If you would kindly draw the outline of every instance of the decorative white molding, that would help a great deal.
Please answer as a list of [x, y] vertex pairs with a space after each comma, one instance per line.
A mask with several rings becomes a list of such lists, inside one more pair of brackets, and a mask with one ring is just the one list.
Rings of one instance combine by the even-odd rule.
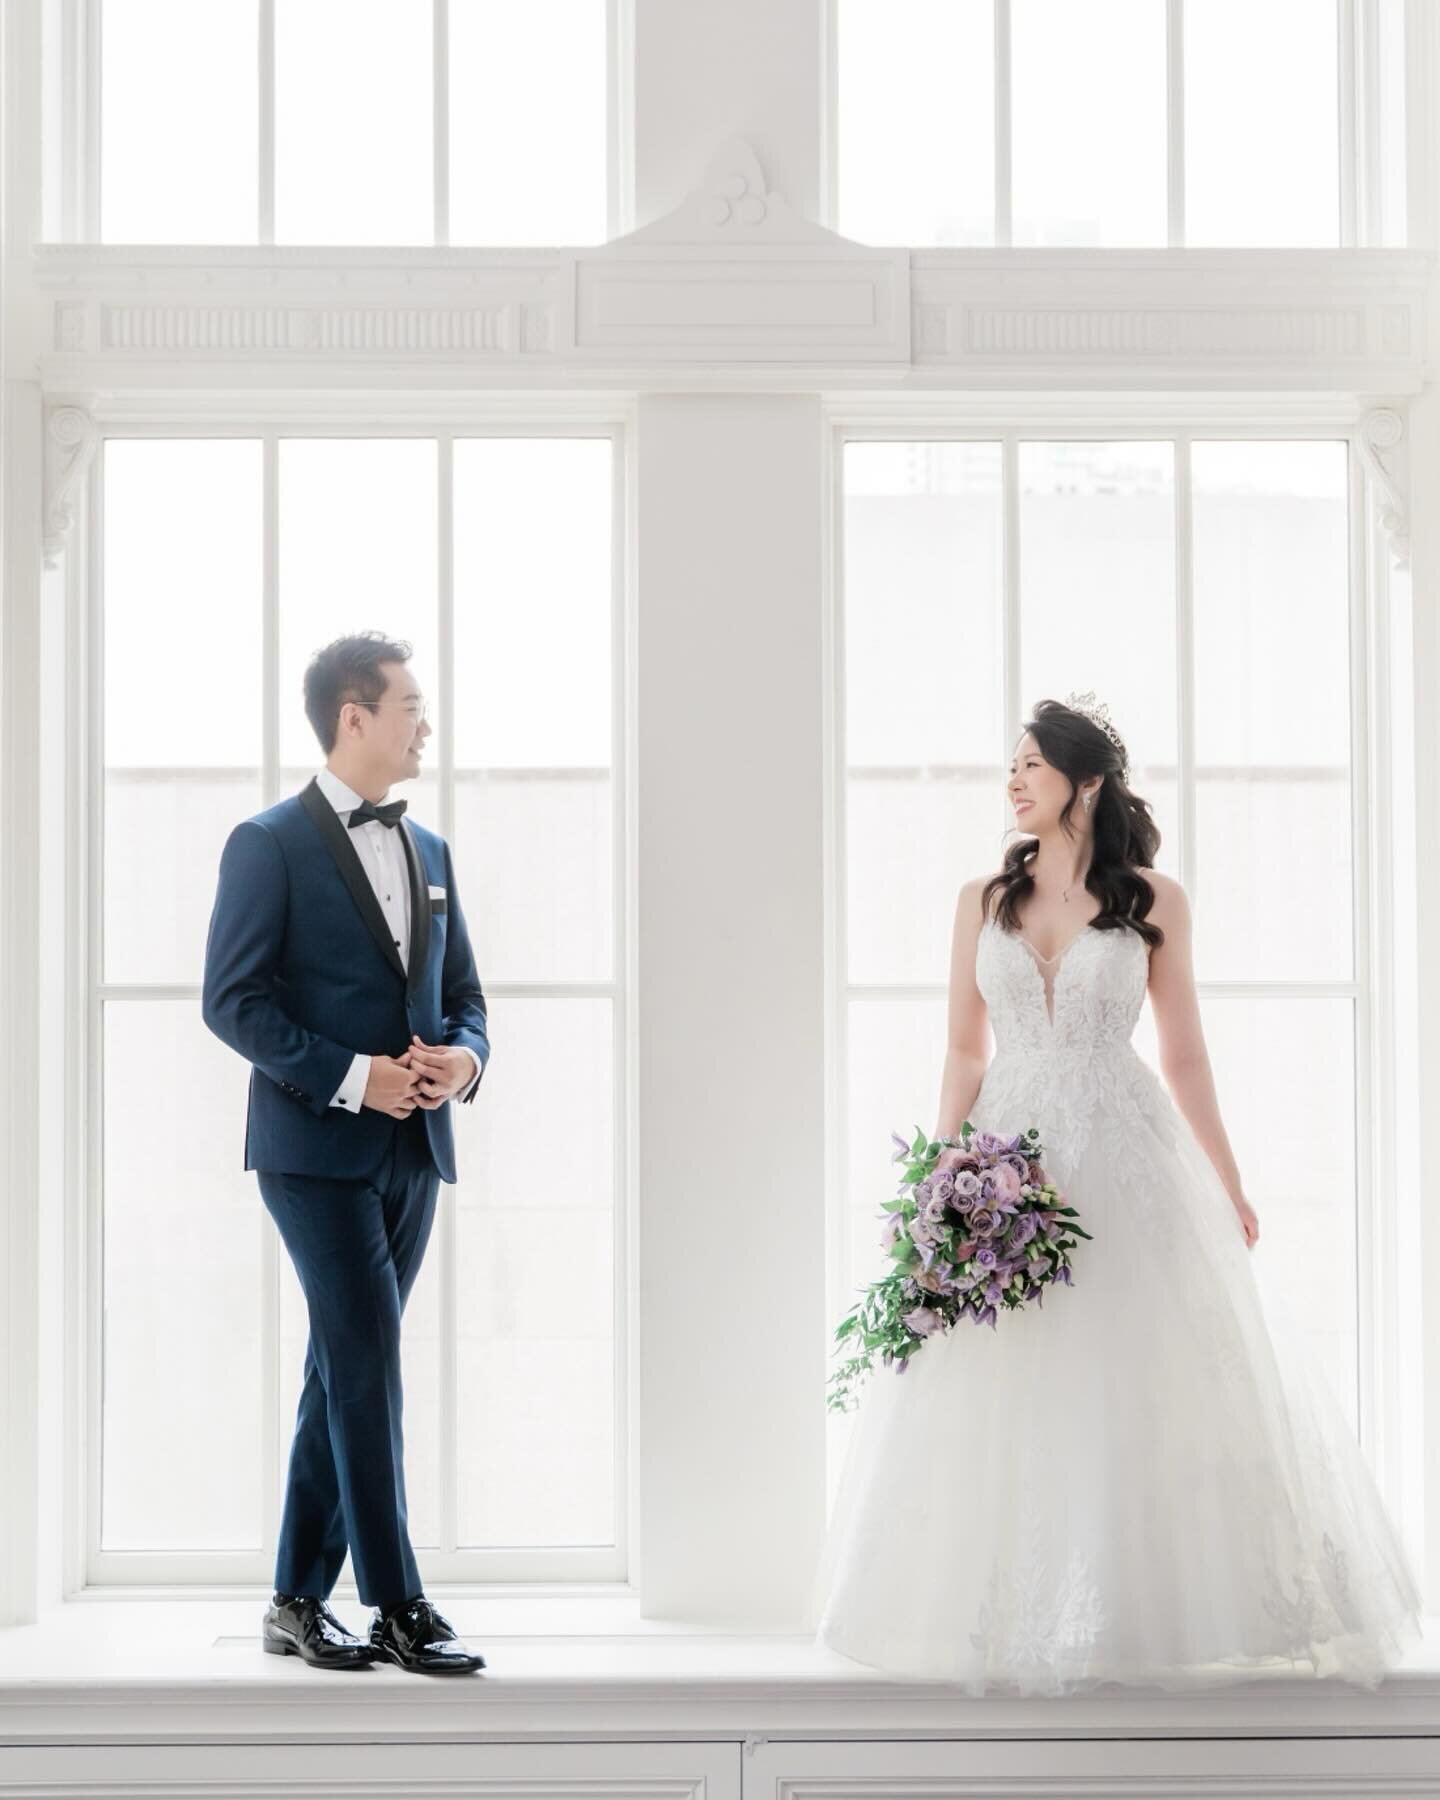
[[946, 371], [976, 385], [1044, 377], [1071, 385], [1325, 387], [1373, 391], [1383, 368], [1396, 376], [1387, 392], [1413, 393], [1424, 380], [1424, 325], [1431, 258], [1421, 252], [1172, 250], [1126, 252], [918, 251], [911, 260], [918, 368]]
[[91, 412], [84, 406], [71, 403], [51, 404], [46, 413], [43, 554], [46, 568], [54, 568], [65, 540], [73, 527], [75, 515], [74, 499], [80, 483], [94, 455], [100, 436]]
[[1378, 407], [1365, 414], [1356, 440], [1377, 502], [1377, 521], [1389, 544], [1397, 568], [1408, 568], [1410, 547], [1409, 466], [1408, 434], [1404, 414], [1396, 408]]
[[771, 191], [756, 153], [744, 139], [736, 137], [723, 145], [712, 159], [697, 187], [667, 215], [614, 240], [603, 248], [607, 252], [635, 245], [693, 247], [713, 244], [732, 251], [738, 244], [809, 245], [846, 251], [864, 248], [796, 212], [779, 193]]
[[1102, 1742], [1078, 1739], [1045, 1741], [1022, 1737], [1005, 1742], [771, 1743], [761, 1746], [745, 1767], [745, 1800], [1061, 1800], [1112, 1800], [1119, 1794], [1147, 1800], [1390, 1800], [1434, 1795], [1440, 1775], [1440, 1741], [1433, 1737], [1386, 1742], [1337, 1738]]
[[1425, 305], [1433, 258], [1428, 252], [1364, 250], [912, 250], [857, 244], [799, 214], [770, 186], [753, 148], [740, 138], [722, 147], [693, 191], [669, 214], [602, 246], [551, 250], [202, 248], [43, 245], [32, 270], [46, 339], [34, 346], [47, 392], [135, 393], [171, 389], [287, 391], [363, 381], [376, 390], [427, 387], [448, 392], [586, 385], [648, 390], [741, 385], [743, 369], [756, 389], [1038, 390], [1287, 389], [1409, 396], [1426, 376]]
[[[232, 1648], [195, 1652], [205, 1666], [190, 1677], [100, 1675], [77, 1668], [64, 1677], [33, 1668], [0, 1677], [0, 1750], [23, 1745], [231, 1744], [414, 1744], [627, 1739], [684, 1743], [757, 1741], [751, 1760], [786, 1740], [1005, 1740], [1026, 1741], [1311, 1740], [1328, 1737], [1379, 1744], [1397, 1738], [1430, 1744], [1440, 1772], [1440, 1673], [1392, 1674], [1374, 1694], [1341, 1682], [1272, 1677], [1180, 1695], [1128, 1688], [1056, 1698], [993, 1695], [975, 1699], [946, 1682], [916, 1682], [836, 1669], [824, 1673], [794, 1674], [794, 1640], [776, 1640], [790, 1655], [755, 1655], [765, 1674], [595, 1674], [489, 1674], [473, 1683], [418, 1683], [397, 1676], [322, 1684], [285, 1669], [264, 1680], [245, 1667], [213, 1667], [236, 1656]], [[89, 1629], [98, 1601], [78, 1604], [76, 1632]], [[687, 1639], [686, 1668], [697, 1662], [693, 1639]]]
[[613, 1800], [741, 1800], [737, 1752], [733, 1746], [709, 1744], [443, 1744], [373, 1745], [362, 1742], [319, 1746], [264, 1744], [85, 1746], [52, 1745], [0, 1752], [0, 1796], [125, 1796], [132, 1800], [149, 1800], [158, 1793], [224, 1796], [224, 1800], [269, 1800], [273, 1796], [373, 1796], [375, 1800]]

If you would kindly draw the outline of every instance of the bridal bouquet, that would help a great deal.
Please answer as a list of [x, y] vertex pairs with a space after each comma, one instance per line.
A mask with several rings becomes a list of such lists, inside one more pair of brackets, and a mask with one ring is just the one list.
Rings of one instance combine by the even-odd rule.
[[876, 1353], [899, 1374], [930, 1335], [948, 1329], [963, 1317], [994, 1328], [999, 1310], [1043, 1303], [1044, 1288], [1057, 1280], [1073, 1286], [1068, 1258], [1077, 1238], [1091, 1237], [1076, 1221], [1076, 1210], [1046, 1177], [1036, 1128], [1011, 1138], [975, 1131], [967, 1120], [958, 1138], [931, 1139], [921, 1130], [911, 1145], [892, 1132], [895, 1162], [905, 1164], [898, 1197], [884, 1205], [885, 1226], [881, 1242], [892, 1260], [891, 1272], [868, 1287], [835, 1331], [838, 1348], [852, 1353], [830, 1378], [829, 1408], [849, 1411], [861, 1379], [872, 1370]]

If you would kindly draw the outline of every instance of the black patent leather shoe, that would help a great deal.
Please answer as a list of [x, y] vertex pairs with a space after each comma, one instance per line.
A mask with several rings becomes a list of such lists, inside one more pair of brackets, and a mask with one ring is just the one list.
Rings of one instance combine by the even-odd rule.
[[264, 1616], [262, 1627], [262, 1649], [269, 1654], [298, 1656], [315, 1667], [348, 1669], [369, 1666], [377, 1659], [370, 1645], [344, 1628], [322, 1598], [276, 1593]]
[[486, 1666], [484, 1657], [460, 1644], [450, 1623], [421, 1595], [382, 1614], [378, 1607], [372, 1615], [369, 1642], [378, 1659], [386, 1659], [412, 1671], [430, 1673], [460, 1673], [481, 1671]]

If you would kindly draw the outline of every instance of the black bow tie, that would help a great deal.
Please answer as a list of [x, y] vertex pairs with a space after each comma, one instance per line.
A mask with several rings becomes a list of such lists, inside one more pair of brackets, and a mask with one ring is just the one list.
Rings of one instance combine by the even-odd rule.
[[351, 811], [348, 823], [350, 829], [369, 821], [378, 821], [389, 829], [397, 826], [407, 807], [407, 800], [401, 799], [378, 807], [366, 800]]

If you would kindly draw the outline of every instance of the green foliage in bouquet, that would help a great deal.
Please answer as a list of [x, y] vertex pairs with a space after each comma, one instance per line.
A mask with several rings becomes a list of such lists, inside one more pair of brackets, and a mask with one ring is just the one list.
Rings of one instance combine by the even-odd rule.
[[830, 1377], [828, 1406], [836, 1411], [852, 1410], [861, 1381], [872, 1372], [876, 1357], [900, 1374], [926, 1338], [968, 1316], [973, 1323], [995, 1325], [999, 1310], [1013, 1311], [1033, 1299], [1042, 1305], [1044, 1288], [1058, 1280], [1072, 1285], [1068, 1254], [1087, 1233], [1077, 1222], [1077, 1211], [1045, 1176], [1039, 1135], [1035, 1127], [1010, 1139], [976, 1131], [966, 1120], [958, 1138], [931, 1139], [920, 1129], [910, 1145], [894, 1133], [895, 1161], [904, 1164], [898, 1196], [883, 1206], [890, 1271], [866, 1288], [835, 1331], [836, 1353], [846, 1357]]

